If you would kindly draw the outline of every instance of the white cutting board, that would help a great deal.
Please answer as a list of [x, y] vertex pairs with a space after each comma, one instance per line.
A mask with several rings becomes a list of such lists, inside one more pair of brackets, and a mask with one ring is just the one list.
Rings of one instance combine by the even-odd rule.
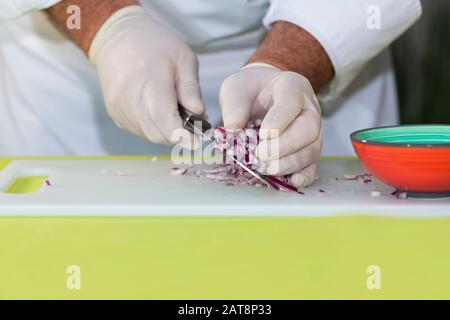
[[[450, 199], [430, 200], [408, 199], [397, 199], [391, 195], [392, 189], [377, 182], [366, 184], [356, 181], [335, 180], [346, 175], [364, 172], [358, 161], [321, 161], [319, 165], [319, 179], [314, 186], [304, 189], [305, 195], [239, 185], [230, 187], [218, 182], [212, 182], [206, 179], [193, 176], [170, 176], [169, 169], [174, 166], [170, 161], [122, 160], [21, 160], [13, 162], [0, 173], [0, 215], [53, 216], [65, 215], [78, 216], [90, 215], [95, 216], [293, 216], [367, 215], [442, 216], [450, 215]], [[44, 185], [37, 193], [20, 195], [3, 193], [18, 176], [48, 176], [52, 186]], [[381, 190], [383, 194], [379, 197], [371, 196], [371, 190]], [[319, 192], [321, 188], [325, 193]]]

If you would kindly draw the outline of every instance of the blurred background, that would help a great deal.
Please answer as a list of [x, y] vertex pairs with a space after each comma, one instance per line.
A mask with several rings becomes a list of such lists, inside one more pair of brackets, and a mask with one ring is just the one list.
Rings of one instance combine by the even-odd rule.
[[399, 92], [399, 98], [402, 122], [406, 124], [425, 123], [450, 123], [450, 0], [422, 0], [423, 16], [410, 30], [397, 40], [393, 47], [393, 52]]

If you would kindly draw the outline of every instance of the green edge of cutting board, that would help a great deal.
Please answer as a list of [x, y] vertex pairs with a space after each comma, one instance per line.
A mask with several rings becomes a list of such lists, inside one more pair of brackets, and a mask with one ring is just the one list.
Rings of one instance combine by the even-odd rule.
[[[0, 299], [235, 299], [390, 299], [399, 298], [450, 299], [450, 218], [423, 219], [358, 216], [323, 218], [261, 218], [217, 217], [213, 218], [121, 217], [100, 218], [90, 217], [0, 217]], [[381, 271], [381, 290], [368, 290], [366, 269], [371, 265], [378, 265]], [[69, 290], [67, 268], [72, 265], [79, 266], [81, 271], [81, 290]], [[9, 160], [0, 160], [0, 166], [4, 166]]]

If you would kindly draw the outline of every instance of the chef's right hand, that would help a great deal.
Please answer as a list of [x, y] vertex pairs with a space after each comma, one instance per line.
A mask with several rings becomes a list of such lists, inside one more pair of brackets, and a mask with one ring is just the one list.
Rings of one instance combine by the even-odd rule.
[[199, 115], [204, 115], [204, 108], [201, 98], [198, 76], [198, 63], [196, 55], [188, 46], [154, 20], [139, 6], [129, 6], [118, 11], [105, 22], [96, 35], [89, 50], [89, 58], [96, 65], [108, 113], [119, 127], [125, 129], [154, 143], [168, 145], [174, 145], [180, 143], [184, 146], [192, 148], [196, 146], [197, 141], [192, 135], [182, 127], [182, 121], [178, 112], [178, 102], [190, 111]]

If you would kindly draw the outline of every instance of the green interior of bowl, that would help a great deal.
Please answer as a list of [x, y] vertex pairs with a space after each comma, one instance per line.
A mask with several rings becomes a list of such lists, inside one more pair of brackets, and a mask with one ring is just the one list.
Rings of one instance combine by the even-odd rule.
[[406, 125], [404, 126], [385, 127], [369, 129], [357, 132], [353, 137], [354, 139], [369, 142], [392, 144], [419, 145], [450, 145], [450, 125]]

